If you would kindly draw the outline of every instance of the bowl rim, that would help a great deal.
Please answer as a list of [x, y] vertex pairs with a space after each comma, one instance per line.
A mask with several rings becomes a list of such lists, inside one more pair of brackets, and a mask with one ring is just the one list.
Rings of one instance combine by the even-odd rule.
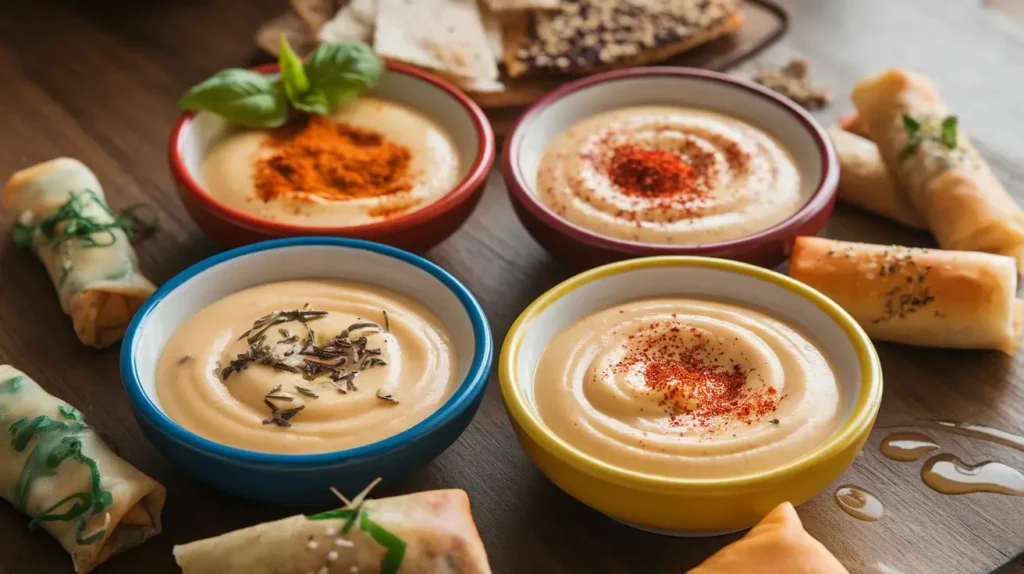
[[[485, 312], [471, 292], [447, 271], [422, 257], [390, 246], [358, 239], [330, 237], [299, 237], [263, 241], [219, 253], [192, 265], [169, 280], [144, 302], [130, 323], [121, 346], [119, 362], [122, 385], [132, 406], [162, 432], [177, 442], [198, 451], [243, 463], [291, 468], [335, 464], [351, 459], [377, 457], [421, 439], [449, 423], [466, 409], [486, 388], [493, 362], [493, 338]], [[398, 260], [428, 273], [454, 293], [464, 308], [472, 325], [474, 340], [474, 353], [468, 372], [448, 400], [421, 422], [397, 434], [366, 445], [327, 453], [297, 454], [263, 453], [222, 444], [203, 437], [183, 427], [158, 408], [151, 397], [143, 390], [135, 358], [140, 335], [148, 318], [168, 295], [198, 274], [228, 261], [263, 251], [306, 246], [332, 246], [369, 251]]]
[[[592, 247], [635, 255], [649, 256], [682, 254], [703, 255], [753, 248], [775, 241], [784, 240], [811, 222], [833, 202], [837, 190], [839, 175], [837, 154], [825, 130], [808, 112], [784, 96], [748, 80], [709, 70], [686, 67], [652, 66], [617, 70], [593, 75], [564, 85], [550, 92], [525, 110], [516, 120], [504, 139], [501, 166], [503, 177], [512, 196], [546, 226]], [[558, 101], [578, 91], [615, 82], [650, 77], [687, 78], [720, 84], [726, 89], [737, 89], [768, 100], [789, 113], [797, 123], [808, 132], [818, 147], [822, 173], [815, 191], [795, 213], [772, 227], [734, 239], [694, 245], [661, 244], [627, 240], [601, 234], [570, 222], [543, 204], [527, 183], [520, 164], [520, 151], [522, 140], [537, 115]]]
[[[705, 491], [748, 486], [788, 477], [822, 463], [855, 444], [871, 430], [882, 399], [882, 371], [879, 357], [867, 334], [847, 312], [826, 296], [809, 286], [785, 275], [747, 263], [715, 258], [692, 256], [664, 256], [635, 259], [612, 263], [575, 275], [547, 291], [530, 304], [510, 327], [501, 350], [498, 371], [502, 395], [510, 416], [539, 447], [565, 463], [593, 477], [627, 487], [656, 492], [676, 492], [681, 488]], [[602, 461], [577, 449], [551, 431], [528, 405], [516, 373], [520, 350], [531, 321], [553, 303], [584, 285], [606, 277], [652, 268], [661, 267], [709, 268], [738, 274], [769, 282], [795, 293], [818, 307], [843, 329], [854, 348], [862, 370], [861, 390], [851, 414], [842, 426], [825, 441], [801, 456], [768, 469], [746, 475], [698, 479], [665, 477], [634, 471]]]
[[[444, 195], [426, 205], [397, 217], [367, 224], [347, 226], [305, 226], [268, 220], [233, 208], [221, 202], [196, 180], [186, 166], [180, 151], [183, 141], [183, 133], [199, 112], [185, 111], [175, 124], [170, 137], [168, 155], [172, 173], [183, 189], [200, 203], [204, 209], [224, 220], [237, 223], [251, 230], [278, 237], [298, 235], [311, 236], [364, 235], [395, 233], [423, 223], [444, 213], [471, 198], [474, 191], [484, 184], [494, 163], [496, 154], [495, 137], [490, 123], [482, 109], [463, 92], [444, 79], [409, 65], [388, 61], [386, 65], [388, 73], [405, 74], [438, 87], [461, 106], [474, 125], [478, 146], [477, 155], [463, 179]], [[277, 62], [254, 67], [249, 70], [265, 74], [277, 72], [279, 68]]]

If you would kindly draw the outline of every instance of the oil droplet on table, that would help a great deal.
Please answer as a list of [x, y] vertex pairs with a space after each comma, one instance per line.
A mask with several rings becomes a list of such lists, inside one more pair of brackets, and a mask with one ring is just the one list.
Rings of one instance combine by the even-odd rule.
[[867, 521], [877, 521], [883, 515], [883, 505], [877, 497], [864, 489], [851, 485], [843, 485], [836, 490], [834, 495], [837, 503], [847, 513], [860, 520]]
[[967, 464], [953, 454], [943, 453], [929, 458], [921, 469], [921, 477], [924, 483], [937, 492], [953, 495], [985, 492], [1020, 496], [1024, 496], [1024, 474], [1010, 466], [994, 461], [987, 461], [974, 465]]
[[893, 460], [904, 462], [913, 462], [918, 460], [923, 456], [939, 448], [938, 444], [928, 436], [917, 432], [898, 432], [889, 435], [883, 439], [880, 448], [883, 455]]

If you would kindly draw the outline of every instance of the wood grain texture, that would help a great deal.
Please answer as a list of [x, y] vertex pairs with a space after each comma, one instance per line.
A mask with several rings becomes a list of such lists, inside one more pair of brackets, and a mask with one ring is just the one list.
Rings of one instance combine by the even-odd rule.
[[[219, 249], [190, 222], [173, 193], [165, 155], [179, 93], [219, 68], [249, 63], [255, 53], [251, 35], [264, 20], [281, 12], [284, 0], [212, 0], [90, 1], [6, 0], [0, 6], [0, 179], [24, 166], [59, 155], [77, 156], [95, 170], [115, 208], [143, 200], [159, 206], [164, 226], [156, 237], [138, 246], [143, 272], [158, 283]], [[846, 0], [786, 0], [792, 18], [790, 35], [743, 72], [796, 55], [809, 58], [815, 78], [835, 91], [838, 102], [820, 117], [827, 121], [850, 108], [845, 94], [861, 74], [903, 64], [930, 74], [1009, 190], [1024, 200], [1024, 122], [1019, 103], [1024, 86], [1024, 26], [999, 13], [972, 0]], [[536, 469], [517, 444], [504, 413], [496, 380], [492, 380], [479, 414], [458, 443], [428, 467], [381, 489], [381, 495], [441, 487], [466, 488], [496, 573], [681, 573], [736, 537], [673, 539], [642, 533], [614, 523], [563, 494]], [[89, 420], [108, 435], [125, 458], [169, 488], [164, 534], [100, 567], [100, 573], [176, 573], [170, 546], [290, 514], [288, 509], [261, 506], [219, 494], [179, 472], [141, 437], [119, 384], [116, 349], [97, 353], [79, 345], [43, 270], [31, 254], [15, 250], [8, 239], [12, 219], [4, 213], [0, 227], [0, 362], [11, 362], [84, 411]], [[990, 495], [943, 496], [929, 490], [917, 478], [920, 464], [884, 460], [876, 449], [885, 432], [876, 430], [862, 456], [836, 484], [853, 483], [875, 492], [886, 505], [886, 515], [877, 523], [860, 523], [840, 511], [828, 490], [799, 509], [808, 528], [854, 572], [965, 574], [991, 572], [1024, 550], [1024, 499]], [[1024, 433], [1024, 353], [1009, 359], [994, 353], [930, 350], [880, 344], [886, 384], [880, 423], [923, 418], [959, 419]], [[570, 274], [530, 239], [514, 217], [501, 178], [494, 173], [479, 208], [462, 230], [428, 254], [479, 295], [499, 343], [514, 318], [532, 299]], [[27, 532], [27, 520], [6, 504], [0, 504], [0, 572], [5, 574], [70, 573], [70, 560], [44, 532]], [[826, 234], [845, 239], [927, 244], [928, 238], [854, 210], [839, 209]], [[970, 461], [993, 458], [1024, 469], [1024, 452], [936, 433], [939, 443]], [[1020, 572], [1020, 565], [1007, 564], [999, 572]]]

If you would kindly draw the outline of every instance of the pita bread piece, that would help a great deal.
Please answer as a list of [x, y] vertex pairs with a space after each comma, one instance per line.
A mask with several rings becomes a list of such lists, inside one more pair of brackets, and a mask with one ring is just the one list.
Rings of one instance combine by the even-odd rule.
[[377, 7], [376, 0], [354, 0], [344, 6], [329, 20], [320, 28], [317, 37], [320, 42], [330, 43], [353, 42], [371, 42], [374, 34]]
[[379, 0], [374, 49], [379, 56], [456, 76], [486, 80], [498, 80], [498, 70], [490, 50], [479, 7], [475, 0], [417, 0], [411, 3], [404, 0]]
[[505, 49], [504, 60], [509, 77], [561, 74], [581, 74], [658, 62], [738, 29], [743, 19], [736, 0], [582, 0], [574, 1], [562, 0], [558, 9], [551, 11], [536, 11], [525, 14], [510, 22], [505, 31]]

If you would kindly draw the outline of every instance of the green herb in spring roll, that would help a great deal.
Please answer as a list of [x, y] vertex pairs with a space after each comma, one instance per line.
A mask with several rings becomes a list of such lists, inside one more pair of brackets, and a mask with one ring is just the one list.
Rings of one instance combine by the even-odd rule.
[[299, 515], [175, 547], [174, 555], [184, 574], [251, 574], [255, 572], [273, 572], [279, 574], [329, 574], [354, 572], [392, 574], [487, 574], [491, 572], [483, 546], [470, 513], [468, 496], [462, 490], [439, 490], [366, 501], [366, 491], [341, 509], [311, 516]]
[[119, 214], [111, 211], [106, 202], [102, 188], [93, 172], [77, 159], [57, 158], [17, 172], [9, 180], [3, 196], [3, 204], [17, 219], [14, 235], [16, 245], [33, 249], [44, 264], [58, 292], [62, 308], [72, 319], [76, 333], [84, 344], [100, 348], [106, 347], [120, 340], [135, 312], [155, 289], [152, 283], [138, 272], [136, 256], [130, 242], [136, 235], [153, 229], [155, 221], [143, 222], [132, 208]]
[[76, 572], [89, 572], [116, 553], [135, 546], [161, 531], [160, 513], [165, 499], [164, 487], [119, 458], [86, 423], [79, 410], [49, 394], [22, 372], [8, 365], [0, 365], [0, 436], [0, 483], [0, 495], [20, 511], [30, 517], [29, 528], [44, 528], [71, 554]]

